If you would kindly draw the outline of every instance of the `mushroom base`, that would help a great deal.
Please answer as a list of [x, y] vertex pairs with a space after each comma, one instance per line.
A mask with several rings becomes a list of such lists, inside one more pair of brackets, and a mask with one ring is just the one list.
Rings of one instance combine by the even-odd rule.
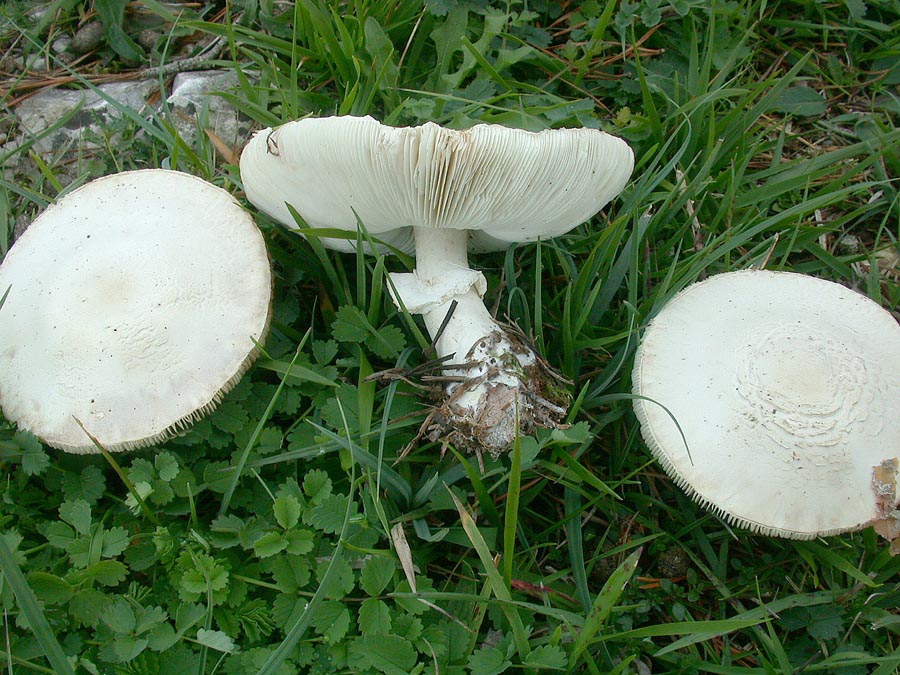
[[511, 326], [499, 326], [496, 330], [476, 342], [467, 355], [465, 362], [446, 373], [460, 379], [447, 386], [445, 399], [437, 405], [422, 425], [418, 436], [453, 445], [476, 455], [481, 463], [483, 454], [488, 453], [495, 459], [511, 448], [517, 436], [528, 434], [536, 427], [565, 428], [564, 418], [571, 400], [566, 380], [537, 355], [519, 330]]

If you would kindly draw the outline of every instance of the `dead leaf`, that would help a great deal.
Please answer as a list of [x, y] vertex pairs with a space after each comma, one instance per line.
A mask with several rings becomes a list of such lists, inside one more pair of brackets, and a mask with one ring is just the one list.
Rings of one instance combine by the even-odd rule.
[[900, 555], [900, 512], [897, 508], [896, 496], [897, 492], [897, 484], [898, 462], [897, 458], [884, 460], [879, 466], [873, 467], [872, 484], [878, 515], [870, 524], [879, 535], [891, 542], [890, 551], [892, 555]]
[[239, 164], [239, 157], [235, 152], [228, 144], [212, 131], [208, 129], [203, 130], [212, 143], [215, 148], [225, 160], [227, 162], [231, 164]]
[[417, 593], [415, 574], [415, 568], [410, 548], [406, 538], [402, 523], [397, 523], [391, 529], [390, 534], [403, 571], [413, 593]]

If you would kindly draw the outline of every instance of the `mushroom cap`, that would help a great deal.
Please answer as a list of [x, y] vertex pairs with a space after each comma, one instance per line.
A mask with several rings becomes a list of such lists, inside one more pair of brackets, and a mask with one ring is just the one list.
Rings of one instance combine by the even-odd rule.
[[[335, 228], [356, 233], [358, 218], [370, 234], [405, 252], [413, 252], [412, 227], [470, 229], [470, 247], [477, 250], [503, 249], [511, 243], [550, 238], [563, 234], [590, 218], [623, 189], [633, 169], [633, 152], [623, 140], [592, 128], [547, 130], [536, 133], [484, 123], [462, 131], [446, 129], [434, 123], [402, 128], [388, 127], [369, 117], [306, 118], [259, 132], [245, 147], [239, 164], [246, 195], [257, 207], [288, 227], [297, 227], [286, 204], [290, 204], [312, 228]], [[326, 247], [352, 252], [355, 241], [322, 238]]]
[[213, 407], [250, 366], [268, 329], [273, 279], [263, 238], [250, 217], [226, 191], [188, 174], [164, 170], [140, 170], [103, 177], [74, 190], [44, 211], [14, 244], [0, 267], [0, 294], [10, 288], [0, 314], [0, 404], [6, 417], [58, 449], [79, 453], [98, 452], [76, 419], [108, 450], [125, 450], [150, 445], [177, 433]]
[[633, 374], [636, 413], [647, 444], [668, 473], [695, 499], [730, 521], [760, 533], [803, 539], [849, 531], [865, 526], [881, 514], [873, 487], [873, 469], [900, 454], [900, 324], [878, 304], [836, 283], [794, 273], [751, 270], [721, 274], [691, 286], [670, 300], [649, 324], [637, 353]]

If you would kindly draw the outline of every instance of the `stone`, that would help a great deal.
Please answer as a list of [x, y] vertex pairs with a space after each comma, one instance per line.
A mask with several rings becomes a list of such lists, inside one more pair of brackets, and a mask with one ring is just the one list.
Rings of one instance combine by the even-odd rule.
[[185, 142], [192, 145], [197, 139], [199, 129], [207, 129], [226, 145], [236, 151], [244, 144], [253, 127], [252, 121], [242, 115], [219, 93], [233, 89], [240, 83], [234, 71], [200, 71], [179, 73], [171, 84], [171, 94], [162, 103], [158, 102], [159, 81], [155, 79], [102, 84], [96, 90], [44, 89], [20, 102], [9, 116], [10, 122], [6, 138], [0, 140], [0, 156], [8, 157], [5, 165], [8, 170], [23, 159], [23, 155], [14, 151], [26, 143], [38, 154], [48, 159], [70, 150], [89, 151], [110, 143], [115, 144], [115, 130], [125, 108], [147, 119], [164, 113]]
[[46, 54], [42, 52], [38, 53], [29, 55], [23, 59], [23, 70], [29, 72], [35, 73], [46, 72], [51, 68]]
[[163, 35], [162, 31], [147, 28], [138, 32], [135, 39], [138, 45], [147, 52], [152, 52], [158, 42]]
[[[127, 108], [140, 113], [146, 112], [148, 97], [159, 87], [155, 81], [147, 80], [135, 82], [125, 82], [105, 84], [98, 87], [102, 95], [92, 90], [72, 90], [50, 89], [44, 90], [25, 100], [14, 109], [19, 121], [19, 130], [26, 140], [39, 137], [34, 146], [35, 150], [42, 154], [54, 153], [70, 142], [79, 142], [86, 132], [99, 133], [115, 119], [121, 117], [121, 112], [116, 108]], [[49, 130], [70, 115], [68, 121], [54, 129]], [[82, 147], [91, 147], [88, 142]]]
[[102, 46], [105, 41], [103, 24], [97, 20], [93, 20], [81, 26], [73, 36], [71, 48], [77, 54], [84, 54], [95, 50]]
[[175, 77], [172, 88], [172, 92], [167, 101], [172, 113], [171, 120], [181, 136], [186, 142], [191, 143], [196, 139], [198, 130], [201, 126], [213, 133], [227, 145], [233, 148], [240, 146], [249, 133], [250, 121], [240, 115], [231, 103], [217, 94], [220, 92], [232, 90], [239, 85], [237, 74], [232, 71], [220, 71], [213, 70], [180, 73]]
[[51, 47], [52, 51], [57, 55], [62, 55], [72, 51], [73, 38], [67, 35], [63, 35], [53, 40]]

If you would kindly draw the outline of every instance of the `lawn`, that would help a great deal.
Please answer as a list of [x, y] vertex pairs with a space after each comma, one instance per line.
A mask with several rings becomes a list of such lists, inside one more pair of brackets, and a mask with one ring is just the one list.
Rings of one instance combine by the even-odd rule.
[[[0, 8], [2, 131], [17, 134], [10, 104], [50, 84], [86, 89], [108, 79], [148, 76], [166, 86], [176, 68], [165, 66], [215, 45], [192, 64], [236, 72], [238, 80], [224, 96], [258, 129], [311, 115], [370, 115], [394, 127], [434, 122], [459, 130], [483, 121], [531, 130], [567, 127], [599, 128], [628, 140], [637, 159], [631, 182], [601, 213], [563, 237], [471, 257], [488, 281], [486, 304], [519, 328], [570, 383], [569, 427], [523, 436], [497, 460], [424, 439], [408, 447], [428, 412], [429, 341], [420, 322], [396, 310], [385, 287], [387, 273], [411, 270], [411, 258], [337, 253], [274, 222], [247, 203], [236, 161], [240, 151], [210, 133], [183, 138], [171, 113], [129, 114], [82, 145], [40, 154], [31, 140], [4, 154], [6, 170], [0, 181], [0, 246], [5, 253], [19, 229], [64, 192], [102, 175], [137, 168], [177, 168], [225, 188], [247, 206], [265, 236], [276, 277], [272, 326], [260, 360], [209, 416], [158, 447], [115, 454], [65, 455], [5, 422], [0, 426], [2, 667], [8, 673], [200, 674], [381, 673], [661, 673], [890, 675], [900, 667], [900, 561], [871, 529], [803, 542], [751, 534], [693, 503], [652, 458], [631, 408], [631, 372], [642, 329], [672, 296], [693, 282], [717, 273], [756, 267], [808, 274], [855, 289], [898, 316], [900, 281], [900, 8], [899, 0], [557, 2], [533, 1], [237, 0], [230, 2], [50, 2], [48, 13], [12, 0]], [[97, 46], [75, 60], [62, 58], [52, 43], [92, 21], [103, 28]], [[37, 58], [51, 70], [24, 69]], [[722, 481], [742, 481], [739, 467]]]

